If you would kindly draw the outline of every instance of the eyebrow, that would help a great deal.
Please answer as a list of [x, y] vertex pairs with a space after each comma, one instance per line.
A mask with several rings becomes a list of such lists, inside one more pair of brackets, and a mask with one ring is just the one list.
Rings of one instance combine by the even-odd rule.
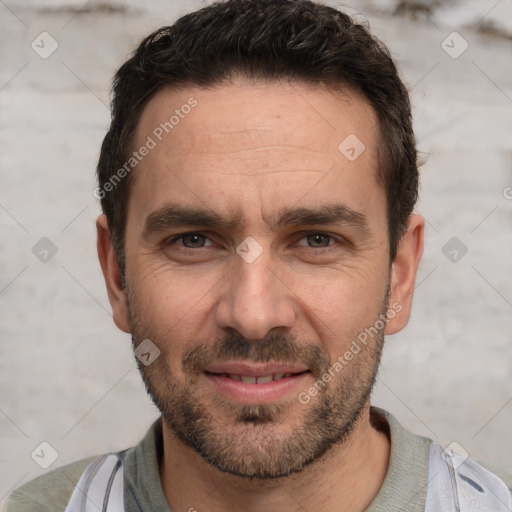
[[[240, 230], [244, 223], [244, 215], [238, 209], [230, 219], [225, 218], [215, 211], [209, 209], [170, 204], [166, 204], [161, 208], [150, 213], [146, 218], [143, 233], [145, 237], [173, 228], [187, 226], [200, 226], [204, 228], [222, 228], [229, 231]], [[367, 216], [342, 204], [328, 204], [313, 208], [298, 207], [294, 208], [281, 208], [271, 220], [263, 219], [272, 229], [281, 227], [300, 225], [319, 225], [342, 224], [352, 226], [365, 234], [369, 233], [369, 228]]]

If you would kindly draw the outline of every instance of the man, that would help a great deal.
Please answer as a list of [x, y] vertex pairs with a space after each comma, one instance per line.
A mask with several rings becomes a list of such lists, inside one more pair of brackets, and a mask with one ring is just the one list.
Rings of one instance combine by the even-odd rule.
[[56, 470], [19, 488], [10, 498], [6, 511], [246, 511], [499, 511], [512, 510], [511, 492], [500, 478], [474, 462], [404, 430], [388, 411], [369, 406], [385, 336], [402, 330], [409, 320], [416, 274], [423, 248], [424, 219], [412, 213], [418, 194], [418, 168], [408, 95], [385, 46], [343, 13], [306, 0], [229, 0], [207, 6], [148, 36], [115, 76], [111, 127], [103, 142], [98, 167], [98, 190], [104, 214], [97, 219], [98, 252], [116, 325], [131, 336], [145, 387], [163, 415], [134, 449], [87, 459]]

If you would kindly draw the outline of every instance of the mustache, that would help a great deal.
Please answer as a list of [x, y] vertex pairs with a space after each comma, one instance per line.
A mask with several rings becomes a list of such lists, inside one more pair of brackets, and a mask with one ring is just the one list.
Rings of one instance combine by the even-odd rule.
[[185, 373], [200, 374], [204, 367], [214, 362], [240, 360], [250, 360], [254, 362], [275, 362], [293, 364], [305, 364], [314, 376], [320, 377], [327, 372], [331, 364], [330, 358], [327, 352], [317, 345], [298, 343], [296, 336], [273, 333], [267, 337], [257, 340], [250, 340], [235, 334], [217, 341], [212, 344], [204, 343], [195, 345], [187, 350], [182, 357], [182, 363]]

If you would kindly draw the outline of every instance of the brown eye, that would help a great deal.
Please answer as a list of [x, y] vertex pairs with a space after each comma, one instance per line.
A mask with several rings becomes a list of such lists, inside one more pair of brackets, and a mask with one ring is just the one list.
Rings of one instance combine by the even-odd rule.
[[205, 236], [198, 233], [194, 233], [190, 234], [182, 235], [181, 239], [183, 240], [183, 245], [188, 248], [199, 248], [204, 246], [206, 238]]
[[320, 233], [313, 233], [315, 234], [310, 234], [306, 236], [308, 243], [309, 247], [328, 247], [330, 242], [332, 238], [330, 235], [328, 235]]

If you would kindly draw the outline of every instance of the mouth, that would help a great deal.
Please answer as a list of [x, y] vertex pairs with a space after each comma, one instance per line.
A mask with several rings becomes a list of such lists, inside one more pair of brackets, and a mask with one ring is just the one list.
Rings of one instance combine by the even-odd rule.
[[294, 365], [286, 365], [277, 363], [273, 364], [237, 363], [224, 363], [207, 367], [202, 373], [209, 381], [215, 385], [215, 390], [233, 400], [246, 403], [259, 403], [278, 400], [297, 390], [307, 377], [310, 372], [308, 368]]
[[228, 378], [235, 381], [252, 384], [263, 384], [275, 381], [279, 381], [283, 379], [295, 376], [306, 372], [292, 373], [291, 372], [283, 373], [281, 372], [272, 374], [255, 376], [247, 375], [236, 374], [220, 373], [216, 373], [204, 372], [210, 375], [215, 375], [224, 378]]

